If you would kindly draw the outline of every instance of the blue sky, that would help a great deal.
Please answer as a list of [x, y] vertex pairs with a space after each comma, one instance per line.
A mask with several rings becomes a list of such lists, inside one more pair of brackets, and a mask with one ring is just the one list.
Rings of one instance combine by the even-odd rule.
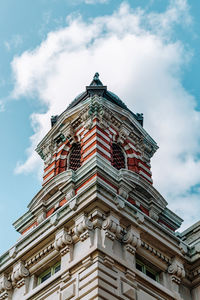
[[185, 220], [183, 229], [200, 219], [200, 132], [200, 87], [199, 83], [200, 63], [200, 22], [199, 17], [200, 1], [173, 0], [131, 0], [127, 1], [111, 0], [18, 0], [8, 0], [0, 2], [0, 134], [1, 140], [0, 155], [1, 159], [0, 222], [0, 253], [4, 252], [17, 240], [18, 236], [11, 224], [24, 213], [29, 202], [41, 187], [42, 161], [34, 152], [35, 147], [50, 127], [50, 116], [62, 112], [78, 93], [84, 90], [97, 70], [100, 74], [101, 80], [114, 92], [135, 112], [144, 112], [144, 127], [157, 142], [160, 147], [152, 162], [154, 185], [164, 196], [173, 210]]

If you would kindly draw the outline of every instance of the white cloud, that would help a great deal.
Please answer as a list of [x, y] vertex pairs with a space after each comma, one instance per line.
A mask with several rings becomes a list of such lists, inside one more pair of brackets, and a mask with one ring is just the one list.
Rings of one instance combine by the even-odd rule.
[[[155, 185], [166, 198], [175, 211], [180, 211], [187, 224], [191, 220], [186, 212], [192, 207], [188, 201], [190, 188], [200, 182], [200, 162], [197, 158], [199, 154], [200, 144], [200, 113], [195, 110], [196, 104], [194, 97], [187, 92], [182, 85], [180, 75], [185, 62], [189, 60], [191, 54], [186, 52], [180, 41], [172, 41], [171, 36], [174, 26], [182, 23], [187, 24], [191, 23], [186, 0], [171, 1], [171, 3], [164, 13], [146, 13], [140, 9], [133, 11], [127, 4], [123, 3], [118, 10], [109, 16], [98, 17], [87, 23], [79, 17], [74, 19], [68, 16], [68, 24], [65, 28], [49, 33], [46, 39], [34, 51], [27, 51], [13, 60], [12, 65], [15, 78], [15, 88], [13, 93], [14, 97], [27, 96], [37, 98], [48, 107], [47, 113], [31, 115], [32, 124], [35, 132], [30, 141], [31, 146], [27, 151], [28, 159], [23, 163], [17, 164], [16, 173], [36, 171], [41, 164], [40, 160], [33, 151], [37, 144], [50, 127], [50, 116], [61, 113], [68, 105], [90, 82], [94, 73], [98, 71], [104, 84], [107, 84], [109, 89], [116, 93], [135, 112], [143, 112], [145, 117], [145, 128], [159, 144], [160, 148], [153, 160], [153, 174]], [[197, 205], [197, 196], [193, 196], [193, 203], [196, 208], [194, 220], [199, 216], [200, 210]]]
[[23, 41], [23, 39], [21, 35], [17, 34], [15, 35], [14, 35], [8, 40], [4, 42], [4, 46], [6, 47], [7, 51], [11, 51], [13, 48], [16, 49], [22, 45]]
[[82, 0], [82, 2], [84, 2], [86, 4], [95, 4], [100, 3], [101, 4], [108, 3], [109, 0]]

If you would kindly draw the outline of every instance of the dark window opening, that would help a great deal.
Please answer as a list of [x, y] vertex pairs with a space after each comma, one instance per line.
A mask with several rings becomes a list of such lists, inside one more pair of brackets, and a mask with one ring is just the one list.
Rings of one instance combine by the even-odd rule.
[[160, 273], [157, 267], [154, 266], [150, 263], [146, 261], [147, 260], [142, 261], [138, 259], [136, 259], [136, 269], [137, 269], [152, 279], [158, 282], [159, 282], [159, 273]]
[[125, 158], [123, 152], [118, 144], [113, 143], [112, 146], [112, 164], [115, 168], [119, 170], [120, 169], [125, 168]]
[[81, 166], [81, 145], [79, 144], [74, 144], [72, 147], [72, 148], [69, 159], [69, 169], [71, 169], [75, 171]]

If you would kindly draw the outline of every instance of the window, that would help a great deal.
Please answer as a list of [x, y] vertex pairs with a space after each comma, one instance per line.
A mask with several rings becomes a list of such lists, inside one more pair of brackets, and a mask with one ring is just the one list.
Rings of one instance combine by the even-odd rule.
[[159, 273], [156, 269], [155, 271], [152, 266], [147, 265], [141, 261], [137, 259], [136, 260], [136, 269], [137, 269], [152, 279], [158, 282], [159, 282]]
[[120, 169], [125, 168], [125, 158], [123, 152], [121, 148], [118, 144], [113, 143], [112, 146], [112, 160], [111, 162], [114, 167], [119, 170]]
[[40, 284], [47, 280], [48, 279], [53, 275], [59, 271], [61, 267], [61, 265], [59, 261], [58, 263], [57, 263], [53, 266], [44, 271], [43, 273], [38, 276], [38, 284]]
[[69, 158], [69, 169], [71, 169], [75, 171], [81, 166], [81, 145], [78, 143], [72, 146], [71, 152]]

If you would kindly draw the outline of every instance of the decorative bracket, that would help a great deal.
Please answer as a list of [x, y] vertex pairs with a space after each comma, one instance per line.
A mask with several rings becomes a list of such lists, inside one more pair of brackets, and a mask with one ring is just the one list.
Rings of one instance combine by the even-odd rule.
[[5, 274], [2, 274], [0, 278], [0, 299], [6, 299], [10, 300], [11, 298], [12, 283], [10, 282]]
[[94, 245], [93, 244], [94, 233], [92, 232], [93, 228], [93, 223], [83, 214], [77, 218], [77, 219], [75, 223], [76, 224], [74, 230], [75, 235], [80, 238], [80, 239], [82, 242], [88, 238], [90, 238], [91, 245], [90, 246]]
[[13, 286], [17, 286], [19, 288], [25, 284], [25, 278], [29, 276], [29, 272], [24, 265], [25, 264], [21, 261], [19, 261], [15, 266], [14, 264], [12, 275], [11, 273], [11, 278]]
[[61, 230], [57, 232], [55, 239], [54, 246], [55, 250], [59, 251], [60, 252], [62, 256], [69, 252], [70, 254], [70, 260], [72, 259], [73, 249], [73, 240], [71, 235], [67, 233], [65, 229], [63, 227]]

